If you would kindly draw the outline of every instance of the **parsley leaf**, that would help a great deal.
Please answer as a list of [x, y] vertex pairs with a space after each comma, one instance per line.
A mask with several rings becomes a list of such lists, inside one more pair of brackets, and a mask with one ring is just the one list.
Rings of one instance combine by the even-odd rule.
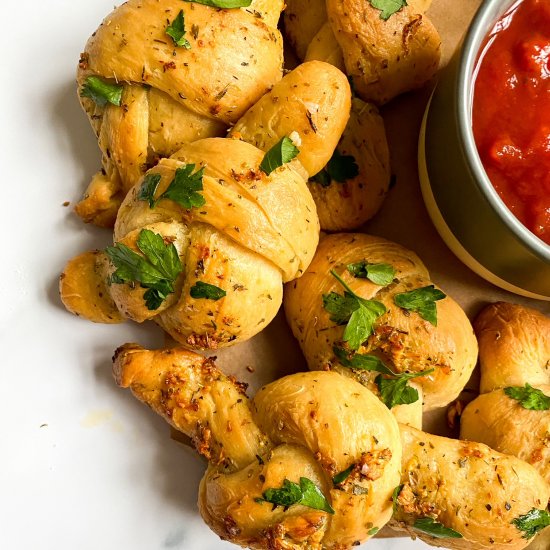
[[327, 171], [325, 167], [319, 172], [310, 178], [312, 179], [311, 180], [319, 184], [323, 187], [329, 187], [331, 183], [331, 180], [330, 176]]
[[176, 169], [174, 179], [166, 190], [159, 199], [166, 198], [173, 200], [187, 209], [202, 207], [206, 202], [203, 196], [198, 191], [203, 191], [203, 180], [204, 167], [200, 168], [196, 173], [192, 173], [195, 168], [195, 164], [188, 164], [183, 167]]
[[347, 325], [344, 331], [343, 340], [348, 343], [349, 347], [353, 350], [357, 350], [361, 345], [373, 332], [373, 326], [378, 317], [387, 311], [382, 303], [371, 300], [365, 300], [359, 299], [359, 308], [353, 312]]
[[203, 298], [212, 300], [216, 301], [226, 296], [226, 291], [214, 285], [213, 285], [199, 281], [190, 289], [190, 294], [192, 298], [199, 299]]
[[373, 536], [377, 534], [379, 530], [379, 528], [378, 527], [374, 527], [370, 529], [367, 534], [370, 536]]
[[175, 170], [174, 178], [164, 193], [156, 199], [154, 198], [160, 179], [160, 174], [150, 174], [145, 177], [138, 193], [138, 200], [148, 200], [150, 208], [154, 208], [159, 201], [163, 199], [170, 199], [184, 207], [185, 209], [198, 208], [204, 205], [206, 202], [203, 195], [198, 192], [203, 190], [203, 184], [204, 166], [192, 174], [196, 164], [189, 164]]
[[463, 538], [463, 535], [452, 529], [446, 527], [442, 524], [437, 522], [431, 517], [423, 517], [416, 520], [413, 525], [413, 528], [436, 538]]
[[519, 530], [524, 532], [523, 538], [528, 539], [532, 538], [541, 530], [550, 525], [550, 513], [546, 510], [541, 510], [533, 508], [528, 512], [511, 521]]
[[331, 179], [341, 183], [354, 178], [359, 174], [359, 168], [354, 157], [351, 155], [343, 155], [337, 150], [335, 150], [326, 167], [326, 170], [331, 178]]
[[350, 356], [348, 352], [343, 348], [334, 346], [333, 351], [342, 366], [354, 369], [363, 370], [374, 371], [388, 375], [392, 375], [395, 376], [395, 373], [388, 368], [384, 364], [377, 356], [369, 354], [360, 354], [356, 353]]
[[435, 302], [447, 297], [440, 289], [435, 289], [434, 285], [430, 285], [425, 287], [420, 288], [407, 292], [396, 294], [394, 297], [395, 304], [402, 308], [416, 312], [424, 319], [430, 322], [432, 325], [437, 326], [437, 311]]
[[98, 106], [102, 107], [109, 103], [120, 107], [122, 100], [123, 85], [111, 84], [95, 76], [88, 76], [80, 92], [81, 97], [85, 97], [94, 101]]
[[352, 155], [341, 155], [338, 150], [335, 150], [331, 158], [324, 169], [311, 178], [324, 187], [328, 187], [331, 183], [333, 181], [344, 183], [348, 180], [355, 178], [359, 173], [359, 169], [355, 159]]
[[191, 49], [191, 45], [185, 37], [186, 32], [185, 28], [184, 15], [183, 10], [181, 10], [171, 24], [167, 26], [165, 31], [167, 35], [171, 37], [173, 41], [176, 46], [183, 47], [187, 49]]
[[380, 302], [373, 300], [367, 300], [362, 298], [355, 294], [347, 284], [338, 276], [334, 270], [329, 271], [340, 283], [344, 287], [345, 291], [343, 296], [333, 292], [327, 295], [323, 295], [323, 307], [331, 314], [330, 319], [338, 324], [343, 324], [347, 323], [344, 331], [343, 340], [348, 343], [351, 350], [357, 350], [366, 339], [372, 334], [375, 321], [386, 312], [385, 306]]
[[519, 401], [522, 407], [529, 410], [536, 410], [538, 411], [550, 409], [550, 397], [546, 395], [539, 389], [534, 388], [527, 382], [524, 387], [508, 387], [504, 388], [505, 394], [512, 399]]
[[337, 485], [343, 483], [350, 475], [354, 469], [355, 468], [355, 464], [351, 464], [348, 468], [342, 471], [335, 475], [332, 479], [334, 485]]
[[375, 8], [381, 11], [380, 18], [384, 20], [388, 20], [393, 14], [401, 10], [405, 6], [407, 6], [407, 0], [369, 0], [370, 4]]
[[300, 153], [300, 151], [289, 137], [285, 136], [281, 140], [274, 145], [265, 155], [260, 165], [260, 169], [267, 175], [271, 174], [276, 169], [291, 161], [293, 159]]
[[408, 381], [412, 379], [428, 375], [434, 371], [434, 368], [417, 373], [406, 373], [394, 374], [392, 378], [384, 378], [381, 374], [377, 376], [375, 380], [380, 392], [380, 398], [384, 403], [390, 409], [397, 405], [415, 403], [419, 398], [418, 390], [408, 385]]
[[173, 243], [165, 244], [163, 237], [144, 228], [140, 233], [136, 242], [138, 248], [144, 256], [138, 254], [122, 243], [117, 243], [113, 246], [105, 249], [106, 254], [117, 269], [111, 276], [111, 282], [118, 284], [139, 282], [143, 288], [148, 289], [143, 296], [149, 310], [156, 310], [174, 289], [173, 285], [182, 268], [179, 256]]
[[351, 275], [352, 275], [356, 278], [360, 278], [367, 279], [376, 284], [382, 286], [387, 286], [392, 282], [395, 276], [395, 269], [390, 264], [380, 263], [370, 263], [366, 261], [346, 265], [347, 269]]
[[330, 320], [339, 325], [347, 324], [353, 312], [358, 306], [357, 301], [353, 296], [346, 292], [345, 292], [343, 296], [335, 292], [331, 292], [328, 294], [323, 295], [323, 307], [330, 315]]
[[305, 477], [301, 477], [299, 485], [286, 479], [285, 479], [282, 487], [278, 489], [268, 489], [263, 493], [262, 498], [257, 498], [255, 502], [268, 502], [274, 504], [274, 509], [278, 506], [282, 506], [286, 508], [296, 504], [300, 504], [315, 509], [322, 510], [330, 514], [334, 514], [334, 511], [321, 491], [312, 481]]
[[223, 8], [227, 9], [243, 7], [247, 7], [251, 5], [252, 0], [183, 0], [187, 2], [202, 4], [213, 7]]
[[147, 174], [144, 178], [141, 186], [137, 196], [138, 200], [148, 201], [150, 208], [154, 207], [156, 203], [154, 196], [155, 194], [161, 179], [161, 175], [157, 173], [155, 174]]

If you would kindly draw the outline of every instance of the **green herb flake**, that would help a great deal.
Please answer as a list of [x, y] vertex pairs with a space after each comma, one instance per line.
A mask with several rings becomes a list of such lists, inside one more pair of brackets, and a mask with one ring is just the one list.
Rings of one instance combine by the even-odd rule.
[[153, 174], [148, 174], [145, 176], [141, 185], [137, 196], [138, 200], [148, 201], [151, 209], [156, 205], [156, 201], [154, 198], [157, 189], [161, 179], [161, 175], [157, 173]]
[[258, 503], [267, 502], [274, 505], [274, 509], [278, 506], [283, 506], [285, 509], [293, 505], [298, 504], [311, 508], [324, 511], [330, 514], [334, 514], [334, 510], [330, 505], [328, 501], [321, 491], [312, 481], [302, 476], [298, 484], [285, 479], [282, 487], [278, 489], [268, 489], [263, 493], [262, 498], [255, 498]]
[[452, 529], [447, 527], [430, 517], [424, 517], [416, 520], [413, 525], [413, 528], [419, 531], [437, 538], [463, 538], [463, 535]]
[[88, 76], [80, 92], [81, 97], [85, 97], [94, 101], [98, 106], [103, 107], [108, 103], [110, 103], [116, 106], [121, 106], [122, 100], [123, 85], [113, 84], [107, 82], [96, 76]]
[[324, 187], [328, 187], [332, 181], [343, 183], [356, 177], [359, 173], [359, 168], [354, 157], [350, 155], [341, 155], [336, 149], [325, 168], [312, 177], [312, 180]]
[[228, 9], [244, 7], [248, 7], [252, 4], [252, 0], [183, 0], [191, 3], [196, 3], [212, 7]]
[[165, 31], [167, 35], [171, 37], [173, 41], [176, 46], [183, 47], [187, 49], [191, 49], [191, 45], [185, 37], [186, 31], [185, 27], [184, 14], [182, 9], [178, 14], [171, 24], [167, 26]]
[[195, 299], [207, 299], [211, 300], [216, 301], [226, 296], [226, 291], [214, 285], [198, 281], [191, 287], [190, 292], [191, 297]]
[[374, 527], [370, 529], [367, 534], [370, 536], [374, 536], [375, 535], [379, 532], [379, 528], [378, 527]]
[[550, 525], [550, 516], [549, 511], [532, 508], [529, 512], [514, 519], [511, 523], [515, 525], [519, 531], [523, 531], [523, 538], [528, 539], [532, 538], [540, 531]]
[[260, 169], [267, 175], [271, 174], [276, 169], [293, 160], [300, 152], [300, 151], [289, 137], [284, 136], [281, 140], [274, 145], [265, 155], [260, 165]]
[[431, 323], [432, 325], [437, 326], [437, 316], [436, 301], [446, 298], [446, 295], [438, 289], [435, 289], [434, 285], [430, 285], [425, 287], [420, 288], [407, 292], [396, 294], [394, 297], [395, 304], [402, 308], [416, 312], [424, 319]]
[[417, 373], [403, 373], [396, 375], [392, 378], [386, 378], [380, 374], [376, 377], [375, 381], [380, 392], [380, 398], [384, 403], [390, 409], [397, 405], [415, 403], [419, 398], [418, 391], [407, 383], [412, 379], [422, 377], [434, 372], [434, 368]]
[[332, 479], [334, 485], [338, 485], [344, 482], [350, 475], [353, 471], [355, 467], [355, 464], [351, 464], [348, 468], [342, 471], [335, 475]]
[[380, 263], [370, 263], [366, 261], [363, 261], [347, 265], [348, 272], [356, 278], [367, 279], [380, 286], [387, 286], [394, 280], [396, 272], [394, 268], [390, 264]]
[[530, 410], [542, 411], [550, 409], [550, 397], [546, 395], [539, 389], [534, 388], [527, 382], [524, 387], [508, 387], [504, 388], [504, 391], [507, 396], [518, 401], [523, 408]]
[[399, 11], [404, 7], [408, 5], [406, 0], [369, 0], [370, 4], [375, 8], [381, 11], [380, 18], [384, 20], [388, 20], [392, 15]]
[[388, 368], [382, 361], [381, 359], [374, 355], [370, 354], [361, 354], [355, 353], [350, 355], [346, 349], [340, 347], [334, 346], [333, 351], [336, 357], [342, 366], [349, 368], [360, 370], [374, 371], [395, 377], [395, 373]]
[[162, 236], [144, 228], [140, 233], [136, 243], [143, 256], [135, 252], [122, 243], [117, 243], [113, 246], [105, 249], [106, 254], [117, 269], [111, 276], [110, 281], [116, 284], [139, 282], [142, 287], [147, 289], [144, 295], [146, 305], [149, 310], [157, 310], [169, 294], [174, 292], [174, 282], [182, 270], [182, 265], [176, 249], [173, 243], [166, 244]]

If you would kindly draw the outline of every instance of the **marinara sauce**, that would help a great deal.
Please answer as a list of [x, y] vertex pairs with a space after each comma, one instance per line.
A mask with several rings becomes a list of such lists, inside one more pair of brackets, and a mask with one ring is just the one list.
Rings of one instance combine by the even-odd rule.
[[522, 0], [513, 6], [497, 23], [489, 36], [478, 66], [478, 73], [475, 83], [473, 106], [473, 131], [478, 150], [485, 169], [493, 185], [507, 206], [524, 225], [546, 243], [550, 244], [550, 0]]

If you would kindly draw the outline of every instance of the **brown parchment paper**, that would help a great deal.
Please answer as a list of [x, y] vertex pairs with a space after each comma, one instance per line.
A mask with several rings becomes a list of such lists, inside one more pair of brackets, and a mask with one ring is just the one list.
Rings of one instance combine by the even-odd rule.
[[[383, 108], [382, 113], [385, 121], [391, 156], [392, 171], [396, 181], [379, 213], [362, 230], [397, 242], [415, 251], [428, 267], [432, 280], [461, 305], [471, 320], [488, 303], [501, 300], [523, 304], [550, 314], [550, 303], [521, 297], [500, 289], [485, 281], [460, 262], [446, 246], [431, 223], [421, 197], [417, 169], [417, 142], [422, 117], [433, 86], [423, 90], [401, 96]], [[287, 325], [281, 308], [277, 317], [261, 334], [236, 347], [217, 351], [218, 364], [224, 371], [249, 384], [248, 394], [252, 396], [260, 386], [287, 374], [308, 369], [303, 356]], [[456, 49], [482, 0], [434, 0], [427, 14], [436, 26], [442, 38], [442, 67], [446, 64]], [[447, 426], [446, 408], [424, 416], [424, 429], [429, 432], [457, 437]], [[467, 389], [461, 398], [467, 401], [472, 399], [477, 391], [478, 375], [474, 374]], [[385, 527], [378, 536], [385, 537], [400, 537], [396, 533]], [[549, 550], [550, 541], [539, 541], [536, 549]], [[535, 543], [529, 548], [535, 549]]]

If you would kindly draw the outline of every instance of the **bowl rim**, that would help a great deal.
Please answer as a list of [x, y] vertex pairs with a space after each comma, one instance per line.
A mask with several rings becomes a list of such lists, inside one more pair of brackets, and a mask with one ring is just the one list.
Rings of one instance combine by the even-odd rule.
[[[479, 53], [491, 28], [496, 22], [494, 15], [497, 11], [500, 17], [523, 1], [517, 0], [502, 4], [501, 0], [484, 0], [474, 18], [464, 39], [459, 61], [457, 80], [457, 106], [458, 136], [474, 178], [475, 184], [492, 209], [499, 217], [515, 237], [519, 241], [535, 255], [550, 263], [550, 247], [522, 224], [509, 209], [501, 198], [487, 175], [480, 158], [474, 138], [472, 124], [472, 111], [474, 75]], [[497, 9], [501, 4], [503, 9]]]

